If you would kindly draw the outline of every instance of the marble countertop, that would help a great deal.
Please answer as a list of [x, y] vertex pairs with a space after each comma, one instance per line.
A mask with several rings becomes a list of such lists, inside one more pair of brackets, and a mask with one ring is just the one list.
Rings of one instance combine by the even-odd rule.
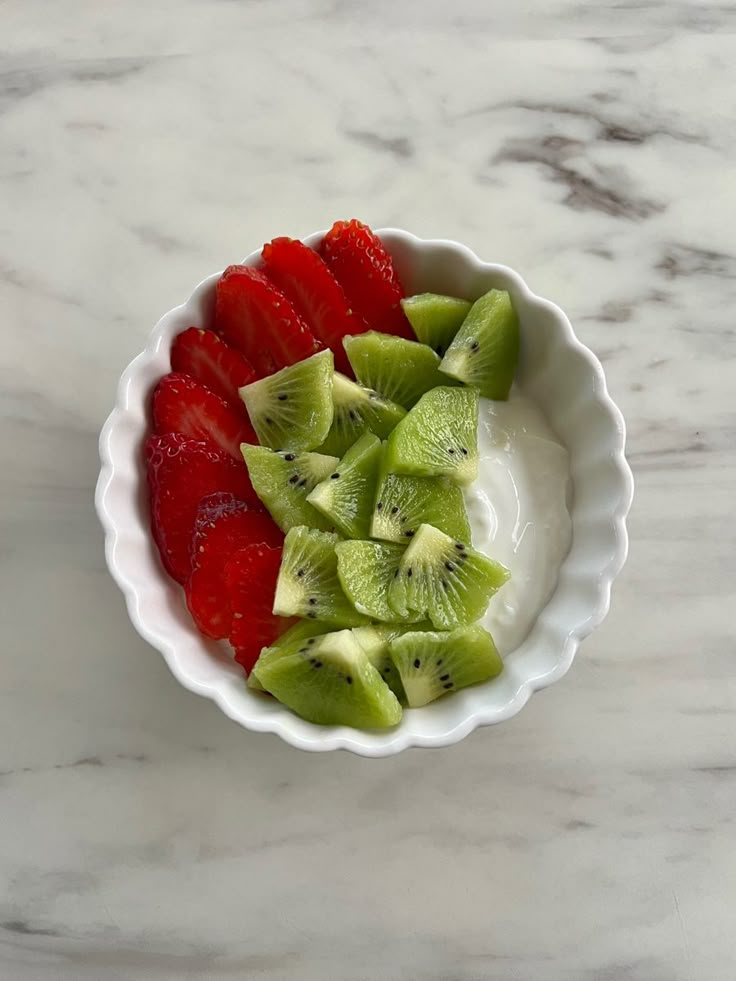
[[[0, 5], [0, 304], [2, 312], [0, 470], [0, 977], [9, 981], [170, 981], [237, 978], [305, 981], [732, 981], [736, 906], [736, 682], [734, 678], [735, 460], [736, 152], [736, 13], [727, 4], [531, 1], [502, 16], [483, 0], [471, 2], [130, 0], [119, 5], [5, 0]], [[611, 391], [626, 416], [637, 492], [630, 521], [631, 553], [605, 624], [586, 641], [569, 675], [505, 725], [477, 732], [457, 747], [371, 762], [345, 754], [309, 755], [235, 727], [210, 703], [183, 690], [129, 624], [121, 595], [107, 574], [92, 499], [98, 464], [96, 439], [119, 375], [161, 313], [187, 296], [194, 283], [278, 233], [301, 235], [350, 215], [466, 242], [485, 258], [516, 266], [534, 290], [557, 301], [604, 363]]]

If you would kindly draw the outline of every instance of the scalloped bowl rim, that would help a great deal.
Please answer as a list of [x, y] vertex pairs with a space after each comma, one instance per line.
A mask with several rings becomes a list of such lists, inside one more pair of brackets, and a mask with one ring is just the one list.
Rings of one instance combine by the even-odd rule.
[[[478, 697], [468, 699], [468, 690], [415, 712], [435, 711], [430, 725], [416, 731], [402, 722], [396, 729], [384, 732], [370, 732], [343, 727], [317, 727], [283, 709], [264, 715], [254, 700], [264, 701], [249, 691], [244, 700], [231, 671], [218, 667], [215, 658], [208, 677], [195, 677], [183, 662], [173, 635], [182, 631], [171, 609], [149, 608], [145, 602], [152, 583], [148, 567], [151, 547], [148, 532], [131, 543], [131, 532], [141, 533], [140, 523], [131, 529], [127, 513], [135, 479], [140, 483], [141, 461], [133, 461], [132, 449], [142, 438], [140, 423], [150, 385], [141, 379], [152, 366], [166, 368], [167, 351], [162, 343], [172, 337], [183, 314], [222, 274], [217, 272], [200, 281], [187, 301], [164, 314], [151, 332], [144, 350], [127, 366], [119, 381], [115, 406], [103, 426], [99, 441], [101, 467], [95, 494], [96, 509], [105, 532], [105, 556], [110, 573], [124, 594], [129, 616], [137, 632], [163, 655], [177, 681], [192, 691], [213, 700], [227, 716], [250, 730], [275, 733], [296, 748], [314, 751], [345, 749], [369, 757], [389, 756], [412, 746], [437, 747], [456, 743], [478, 727], [504, 721], [519, 712], [534, 692], [555, 683], [568, 671], [581, 641], [603, 620], [609, 609], [612, 583], [625, 562], [629, 547], [625, 521], [633, 498], [633, 477], [625, 457], [625, 426], [622, 414], [609, 396], [601, 363], [577, 338], [565, 313], [557, 305], [533, 293], [519, 274], [504, 264], [484, 262], [466, 246], [450, 239], [422, 239], [397, 227], [376, 230], [391, 251], [404, 249], [427, 254], [437, 251], [455, 255], [474, 275], [501, 280], [526, 307], [546, 316], [557, 330], [557, 341], [584, 361], [592, 381], [593, 399], [606, 416], [609, 470], [608, 495], [616, 503], [606, 515], [612, 545], [593, 570], [575, 617], [565, 624], [558, 619], [544, 625], [558, 652], [552, 667], [515, 675], [503, 701], [482, 703]], [[564, 561], [556, 591], [540, 614], [522, 648], [535, 646], [535, 632], [561, 588]], [[320, 230], [302, 240], [314, 247], [325, 233]], [[187, 627], [200, 646], [208, 646], [192, 623]], [[258, 262], [260, 250], [247, 256], [246, 265]], [[445, 713], [443, 703], [455, 702], [455, 710]], [[457, 711], [458, 700], [463, 699], [464, 711]], [[166, 580], [162, 566], [156, 574]]]

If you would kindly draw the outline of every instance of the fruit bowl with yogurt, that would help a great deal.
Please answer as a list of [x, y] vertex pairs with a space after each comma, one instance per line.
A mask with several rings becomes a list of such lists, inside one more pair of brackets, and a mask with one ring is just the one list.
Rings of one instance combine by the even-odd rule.
[[228, 715], [249, 729], [275, 732], [294, 745], [315, 751], [343, 748], [374, 757], [412, 746], [442, 746], [518, 712], [533, 692], [563, 677], [581, 640], [606, 615], [612, 581], [624, 562], [627, 545], [625, 522], [634, 486], [624, 456], [624, 422], [607, 394], [600, 364], [576, 338], [562, 310], [536, 296], [510, 268], [483, 262], [462, 245], [387, 228], [374, 233], [357, 222], [337, 222], [330, 231], [298, 241], [279, 237], [238, 265], [204, 280], [185, 304], [161, 318], [145, 350], [123, 373], [117, 403], [102, 432], [97, 507], [106, 532], [107, 565], [125, 593], [135, 628], [161, 652], [182, 684], [215, 700]]

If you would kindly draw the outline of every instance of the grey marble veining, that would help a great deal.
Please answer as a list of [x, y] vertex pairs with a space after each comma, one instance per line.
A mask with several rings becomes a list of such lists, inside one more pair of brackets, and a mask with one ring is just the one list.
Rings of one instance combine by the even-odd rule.
[[[505, 13], [488, 3], [182, 0], [93, 5], [71, 0], [47, 4], [0, 3], [0, 628], [0, 977], [9, 981], [172, 981], [237, 977], [292, 981], [732, 981], [736, 900], [736, 683], [734, 676], [736, 437], [734, 382], [736, 283], [736, 125], [733, 108], [736, 15], [730, 4], [528, 1]], [[605, 623], [585, 644], [569, 676], [505, 725], [477, 732], [458, 747], [372, 762], [341, 754], [311, 756], [233, 726], [210, 704], [182, 690], [128, 623], [121, 596], [107, 575], [92, 505], [97, 436], [118, 376], [160, 314], [184, 298], [199, 279], [278, 233], [303, 234], [353, 213], [371, 222], [463, 240], [481, 255], [519, 268], [534, 290], [557, 301], [604, 363], [612, 393], [627, 418], [637, 493], [630, 523], [632, 552]]]

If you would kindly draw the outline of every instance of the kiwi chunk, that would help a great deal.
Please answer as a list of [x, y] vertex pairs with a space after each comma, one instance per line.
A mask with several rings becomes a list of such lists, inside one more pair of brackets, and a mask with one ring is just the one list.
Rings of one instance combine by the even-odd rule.
[[[304, 619], [298, 621], [280, 636], [268, 647], [262, 649], [258, 660], [269, 660], [296, 653], [302, 648], [311, 646], [316, 642], [315, 638], [340, 628], [334, 627], [316, 620]], [[252, 669], [246, 683], [248, 688], [257, 691], [264, 691], [263, 687]]]
[[331, 632], [335, 629], [324, 623], [310, 619], [301, 619], [276, 639], [268, 650], [278, 649], [291, 653], [303, 646], [305, 641], [310, 641], [315, 637]]
[[453, 538], [470, 544], [471, 533], [462, 491], [460, 487], [444, 477], [416, 477], [402, 474], [384, 473], [379, 480], [370, 531], [371, 537], [406, 545], [414, 536], [420, 525], [426, 523], [438, 528]]
[[326, 350], [241, 388], [239, 393], [244, 402], [260, 443], [277, 450], [310, 450], [316, 448], [327, 436], [333, 420], [332, 382], [333, 374], [333, 353]]
[[409, 624], [374, 624], [357, 628], [353, 628], [352, 633], [365, 652], [371, 662], [402, 704], [406, 704], [406, 698], [398, 670], [390, 654], [389, 645], [394, 638], [401, 636], [408, 631], [435, 631], [433, 625], [427, 621]]
[[421, 707], [442, 696], [470, 685], [489, 680], [501, 672], [503, 663], [490, 634], [478, 624], [445, 632], [406, 632], [390, 640], [389, 651], [400, 676], [407, 702], [410, 707]]
[[332, 386], [333, 412], [332, 424], [319, 449], [322, 453], [342, 457], [358, 438], [367, 432], [372, 432], [382, 439], [386, 438], [396, 425], [406, 414], [406, 410], [370, 389], [365, 388], [349, 379], [339, 373], [335, 373]]
[[308, 505], [318, 510], [325, 521], [349, 538], [365, 538], [369, 537], [379, 468], [382, 455], [382, 445], [378, 437], [371, 433], [366, 433], [353, 445], [339, 462], [335, 460], [333, 467], [312, 490], [307, 499]]
[[440, 357], [444, 355], [461, 326], [472, 306], [469, 301], [449, 296], [430, 293], [422, 293], [403, 299], [401, 305], [419, 341], [433, 349]]
[[447, 385], [447, 377], [439, 372], [440, 358], [431, 348], [423, 344], [396, 336], [372, 331], [344, 338], [343, 345], [351, 365], [360, 384], [376, 391], [382, 396], [408, 409], [412, 407], [425, 392], [440, 385]]
[[345, 595], [338, 579], [335, 547], [339, 540], [337, 535], [299, 526], [287, 532], [284, 543], [282, 560], [277, 581], [273, 611], [278, 616], [295, 616], [321, 621], [332, 626], [349, 627], [365, 623], [367, 618], [358, 613]]
[[438, 387], [424, 394], [406, 417], [400, 421], [388, 439], [385, 466], [388, 471], [419, 476], [446, 476], [459, 484], [468, 484], [476, 478], [478, 465], [477, 436], [479, 398], [477, 390], [470, 388]]
[[506, 400], [513, 382], [518, 360], [520, 343], [518, 319], [508, 292], [493, 289], [475, 302], [458, 333], [447, 350], [440, 367], [442, 372], [478, 389], [483, 396], [496, 400]]
[[413, 613], [426, 615], [438, 629], [450, 629], [473, 622], [483, 615], [491, 597], [510, 577], [508, 570], [502, 565], [430, 525], [423, 524], [401, 557], [398, 572], [389, 589], [389, 603], [399, 616], [405, 617]]
[[311, 452], [275, 451], [268, 447], [241, 443], [241, 449], [254, 490], [275, 521], [285, 533], [293, 527], [303, 525], [328, 531], [334, 529], [334, 524], [307, 501], [307, 497], [317, 484], [334, 471], [338, 458]]
[[388, 590], [397, 573], [404, 549], [400, 546], [383, 542], [361, 541], [348, 541], [337, 544], [338, 576], [344, 591], [357, 610], [374, 620], [387, 622], [421, 620], [421, 616], [409, 613], [401, 616], [388, 604]]
[[281, 656], [260, 658], [253, 669], [263, 687], [302, 718], [318, 724], [352, 726], [358, 728], [385, 728], [398, 724], [402, 715], [402, 709], [396, 697], [369, 659], [363, 649], [348, 629], [315, 638], [314, 644], [305, 643], [297, 652]]
[[392, 639], [401, 635], [402, 631], [412, 629], [415, 625], [400, 626], [384, 624], [377, 624], [352, 629], [352, 633], [370, 661], [384, 681], [403, 705], [407, 702], [398, 670], [389, 653], [389, 644]]

